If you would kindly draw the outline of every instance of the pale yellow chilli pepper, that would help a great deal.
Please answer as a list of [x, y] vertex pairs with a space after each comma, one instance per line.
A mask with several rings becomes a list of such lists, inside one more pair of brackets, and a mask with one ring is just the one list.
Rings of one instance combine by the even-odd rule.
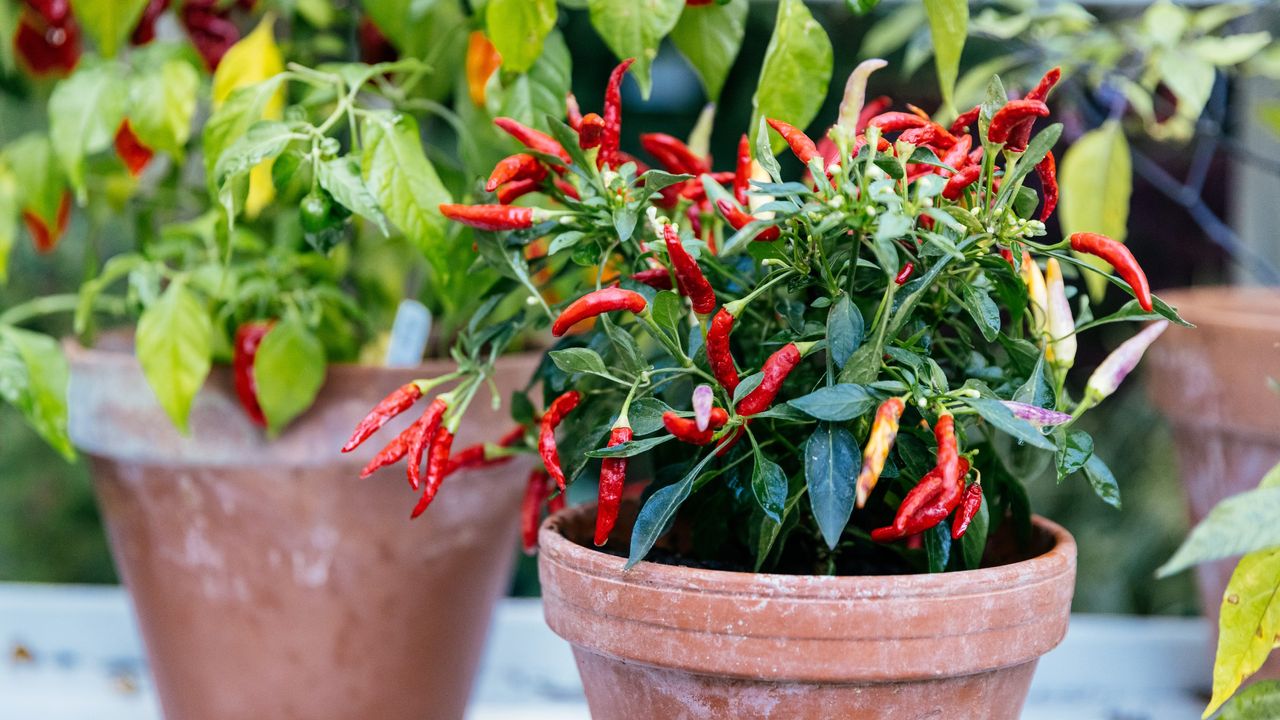
[[1020, 274], [1027, 288], [1031, 313], [1031, 331], [1033, 336], [1039, 339], [1043, 337], [1046, 329], [1046, 321], [1048, 304], [1045, 279], [1040, 269], [1028, 252], [1024, 250], [1020, 267]]
[[856, 483], [856, 506], [861, 509], [865, 504], [870, 493], [874, 488], [884, 467], [887, 456], [892, 447], [899, 428], [899, 420], [905, 408], [905, 404], [902, 398], [894, 397], [883, 402], [877, 411], [870, 435], [864, 451], [864, 461]]
[[1059, 368], [1065, 370], [1073, 364], [1076, 353], [1077, 345], [1074, 320], [1070, 306], [1065, 294], [1065, 287], [1060, 266], [1055, 258], [1050, 258], [1047, 263], [1045, 273], [1045, 282], [1048, 299], [1047, 312], [1047, 331], [1049, 338], [1046, 354], [1046, 359]]

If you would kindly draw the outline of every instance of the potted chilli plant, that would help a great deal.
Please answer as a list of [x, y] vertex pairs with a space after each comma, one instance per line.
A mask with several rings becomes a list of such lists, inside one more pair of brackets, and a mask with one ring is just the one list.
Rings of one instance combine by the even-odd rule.
[[[1075, 543], [1062, 528], [1032, 514], [1022, 482], [1005, 468], [1009, 453], [1055, 452], [1059, 477], [1083, 475], [1109, 504], [1119, 504], [1117, 482], [1074, 421], [1113, 392], [1177, 312], [1151, 294], [1141, 268], [1121, 244], [1085, 231], [1061, 240], [1046, 238], [1043, 223], [1057, 203], [1052, 148], [1062, 127], [1051, 123], [1034, 132], [1059, 73], [1054, 69], [1020, 100], [1010, 100], [997, 77], [985, 100], [944, 127], [919, 111], [862, 108], [866, 76], [884, 61], [867, 61], [848, 80], [838, 120], [819, 145], [791, 124], [767, 118], [742, 139], [733, 169], [715, 173], [711, 159], [670, 135], [641, 136], [641, 145], [663, 169], [650, 169], [620, 148], [620, 83], [629, 61], [614, 70], [600, 115], [572, 113], [545, 133], [507, 126], [529, 149], [497, 165], [489, 183], [527, 178], [557, 205], [444, 204], [443, 214], [474, 229], [480, 257], [519, 283], [490, 298], [462, 343], [500, 345], [519, 328], [550, 327], [558, 342], [539, 371], [542, 403], [517, 397], [515, 414], [538, 429], [525, 435], [544, 463], [529, 475], [522, 523], [527, 548], [538, 546], [547, 622], [573, 645], [594, 717], [768, 717], [782, 701], [788, 716], [914, 717], [965, 711], [967, 717], [1016, 718], [1037, 661], [1065, 632], [1074, 580]], [[1111, 319], [1153, 321], [1101, 364], [1077, 399], [1065, 386], [1077, 344], [1065, 273], [1099, 272], [1070, 251], [1107, 259], [1117, 270], [1102, 276], [1134, 297]], [[458, 389], [435, 396], [397, 445], [409, 447], [408, 473], [426, 473], [415, 516], [436, 500], [454, 429], [467, 412], [485, 371], [464, 362]], [[543, 506], [560, 502], [571, 483], [597, 482], [597, 502], [558, 512], [539, 527]], [[803, 180], [785, 180], [770, 143], [788, 147], [805, 168]], [[409, 409], [395, 394], [357, 432], [362, 437], [389, 412]], [[568, 300], [548, 307], [536, 288], [555, 281]]]

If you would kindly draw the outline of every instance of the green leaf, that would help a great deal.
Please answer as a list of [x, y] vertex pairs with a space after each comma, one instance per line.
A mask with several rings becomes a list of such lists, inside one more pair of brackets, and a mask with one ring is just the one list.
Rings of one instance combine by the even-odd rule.
[[1217, 720], [1267, 720], [1280, 717], [1280, 681], [1270, 680], [1255, 683], [1246, 688], [1224, 706]]
[[631, 457], [642, 454], [657, 446], [674, 439], [674, 436], [668, 434], [655, 437], [629, 441], [609, 447], [589, 451], [584, 454], [592, 458], [623, 457]]
[[978, 511], [973, 517], [969, 526], [964, 535], [960, 540], [963, 559], [966, 569], [976, 569], [980, 567], [985, 550], [990, 521], [990, 515], [987, 499], [984, 494]]
[[828, 350], [836, 367], [843, 368], [853, 354], [863, 342], [865, 335], [865, 324], [861, 313], [848, 296], [843, 294], [832, 304], [828, 313], [827, 328]]
[[249, 127], [245, 134], [230, 144], [216, 161], [214, 169], [214, 180], [219, 187], [223, 187], [231, 180], [247, 173], [262, 162], [275, 157], [284, 151], [297, 137], [286, 122], [268, 120], [258, 122]]
[[672, 338], [679, 338], [679, 323], [683, 313], [683, 306], [679, 296], [674, 291], [660, 291], [651, 303], [651, 316], [658, 326], [669, 333]]
[[1228, 67], [1243, 63], [1271, 44], [1272, 36], [1267, 32], [1254, 32], [1233, 35], [1225, 37], [1206, 36], [1194, 39], [1189, 46], [1191, 53], [1203, 60], [1219, 67]]
[[781, 467], [763, 455], [757, 447], [754, 453], [755, 462], [751, 482], [753, 493], [757, 501], [767, 518], [780, 524], [788, 496], [789, 481]]
[[386, 218], [381, 209], [379, 202], [364, 181], [358, 161], [350, 156], [343, 156], [320, 162], [317, 167], [317, 179], [322, 187], [339, 203], [354, 213], [374, 222], [386, 235], [387, 231]]
[[1056, 451], [1056, 446], [1032, 425], [1026, 421], [1014, 416], [1011, 410], [998, 401], [988, 398], [965, 398], [964, 402], [974, 409], [985, 420], [998, 429], [1020, 441], [1042, 449]]
[[1213, 695], [1205, 711], [1206, 718], [1232, 695], [1244, 679], [1256, 672], [1268, 657], [1280, 632], [1280, 586], [1277, 581], [1280, 576], [1280, 548], [1252, 553], [1241, 558], [1224, 592], [1219, 621], [1219, 636], [1213, 674]]
[[694, 482], [703, 469], [716, 455], [715, 451], [707, 453], [680, 481], [656, 491], [641, 508], [633, 527], [630, 551], [625, 569], [629, 569], [639, 562], [647, 555], [663, 532], [668, 528], [681, 504], [687, 499], [692, 490]]
[[324, 382], [326, 373], [326, 356], [322, 343], [302, 322], [286, 319], [274, 325], [262, 340], [254, 359], [253, 371], [258, 400], [268, 424], [269, 432], [276, 435], [296, 417], [310, 407]]
[[8, 271], [11, 252], [16, 240], [19, 220], [21, 216], [20, 193], [17, 180], [11, 169], [0, 163], [0, 286], [6, 285], [8, 278]]
[[1274, 520], [1280, 516], [1280, 487], [1271, 486], [1252, 490], [1227, 498], [1214, 507], [1210, 512], [1192, 531], [1170, 560], [1157, 570], [1157, 577], [1166, 577], [1201, 563], [1259, 551], [1280, 548], [1280, 524]]
[[[527, 125], [540, 129], [547, 128], [551, 117], [559, 118], [564, 112], [566, 94], [570, 91], [572, 58], [560, 31], [553, 31], [544, 42], [542, 52], [528, 73], [518, 75], [504, 83], [503, 73], [495, 73], [486, 93], [486, 107], [493, 116], [511, 117]], [[568, 146], [577, 150], [577, 139]]]
[[671, 40], [678, 50], [688, 61], [698, 75], [711, 102], [718, 100], [725, 81], [741, 47], [745, 33], [748, 8], [748, 0], [730, 0], [726, 4], [686, 5], [675, 28], [671, 32]]
[[656, 398], [650, 397], [645, 397], [636, 400], [632, 403], [628, 411], [628, 417], [631, 423], [634, 437], [640, 437], [663, 429], [662, 414], [672, 409], [667, 404]]
[[[1109, 121], [1101, 127], [1082, 136], [1065, 152], [1059, 171], [1061, 199], [1058, 212], [1064, 235], [1080, 232], [1094, 232], [1104, 234], [1119, 242], [1125, 242], [1132, 184], [1132, 169], [1128, 143], [1118, 122]], [[1096, 303], [1102, 299], [1106, 285], [1105, 279], [1093, 273], [1086, 273], [1085, 278], [1091, 296]], [[1106, 272], [1110, 272], [1110, 265], [1093, 256], [1076, 254], [1080, 259]]]
[[855, 465], [860, 451], [852, 434], [844, 427], [831, 423], [820, 423], [805, 444], [805, 476], [812, 509], [820, 530], [829, 548], [835, 549], [853, 510], [856, 473], [861, 464]]
[[70, 183], [82, 200], [85, 196], [84, 181], [84, 163], [87, 156], [111, 147], [117, 130], [123, 118], [128, 89], [113, 65], [98, 65], [79, 70], [57, 84], [49, 98], [49, 131], [54, 150]]
[[67, 399], [68, 367], [58, 342], [50, 337], [8, 325], [0, 325], [0, 396], [19, 411], [36, 433], [67, 460], [72, 460], [76, 457], [67, 432]]
[[437, 276], [448, 287], [454, 287], [458, 276], [465, 278], [465, 269], [454, 266], [445, 219], [438, 209], [440, 205], [452, 202], [452, 198], [425, 154], [417, 123], [411, 116], [376, 114], [368, 117], [364, 127], [364, 147], [361, 165], [365, 183], [386, 216], [426, 256]]
[[820, 388], [804, 396], [790, 400], [787, 404], [817, 419], [835, 422], [844, 422], [863, 416], [872, 410], [878, 403], [877, 397], [865, 387], [857, 384], [843, 383]]
[[37, 133], [30, 133], [22, 136], [4, 148], [3, 155], [6, 165], [16, 173], [21, 173], [17, 188], [17, 196], [21, 210], [33, 213], [49, 227], [55, 227], [60, 205], [66, 189], [66, 181], [58, 162], [55, 161], [53, 148], [48, 138]]
[[182, 434], [188, 433], [188, 418], [193, 401], [208, 375], [211, 364], [213, 328], [208, 312], [198, 298], [179, 280], [172, 282], [158, 300], [144, 309], [138, 321], [135, 343], [137, 357], [147, 380], [162, 407]]
[[1194, 120], [1200, 116], [1209, 98], [1213, 88], [1216, 72], [1213, 64], [1191, 53], [1181, 52], [1168, 52], [1161, 56], [1159, 62], [1160, 76], [1164, 83], [1177, 99], [1177, 115]]
[[93, 39], [102, 55], [109, 58], [114, 56], [132, 31], [148, 3], [148, 0], [71, 0], [75, 19]]
[[272, 100], [277, 97], [285, 78], [281, 75], [276, 75], [258, 83], [236, 89], [212, 114], [206, 123], [202, 137], [207, 181], [212, 188], [217, 188], [215, 168], [220, 157], [229, 146], [248, 132], [249, 128], [261, 119]]
[[685, 5], [685, 0], [589, 0], [588, 7], [592, 25], [609, 48], [619, 59], [636, 58], [631, 71], [639, 86], [643, 98], [648, 99], [651, 86], [651, 65], [658, 52], [661, 41], [677, 24]]
[[923, 0], [929, 22], [939, 83], [944, 103], [954, 113], [954, 92], [959, 70], [960, 61], [968, 31], [969, 9], [967, 0]]
[[518, 73], [526, 73], [542, 53], [545, 39], [555, 26], [557, 15], [556, 0], [489, 0], [485, 15], [489, 39], [501, 55], [503, 68]]
[[962, 299], [965, 307], [973, 319], [984, 338], [989, 342], [995, 340], [999, 334], [1001, 326], [1000, 312], [998, 307], [986, 291], [977, 287], [970, 283], [962, 285]]
[[[784, 121], [803, 129], [813, 120], [825, 99], [833, 67], [833, 48], [826, 33], [801, 0], [782, 0], [779, 5], [773, 34], [766, 52], [753, 100], [753, 109], [750, 127], [757, 127], [762, 119], [767, 118]], [[772, 152], [776, 154], [785, 146], [785, 141], [776, 136], [770, 140]]]
[[1086, 462], [1083, 469], [1096, 494], [1105, 502], [1117, 509], [1121, 509], [1120, 491], [1115, 477], [1107, 465], [1096, 454], [1090, 456]]
[[1045, 408], [1055, 407], [1056, 403], [1054, 387], [1046, 371], [1046, 364], [1045, 353], [1042, 351], [1037, 359], [1034, 367], [1028, 379], [1015, 393], [1012, 400]]
[[1071, 475], [1083, 469], [1088, 460], [1092, 457], [1094, 445], [1092, 437], [1086, 432], [1072, 429], [1068, 431], [1061, 439], [1055, 457], [1057, 472], [1058, 482]]
[[150, 148], [181, 158], [190, 135], [199, 87], [199, 74], [190, 63], [179, 60], [169, 60], [153, 68], [145, 68], [131, 81], [128, 114], [130, 127], [141, 143]]
[[586, 373], [600, 375], [607, 375], [608, 371], [601, 357], [593, 350], [586, 348], [570, 348], [562, 350], [556, 350], [548, 353], [549, 357], [558, 368], [567, 373]]
[[925, 547], [928, 565], [928, 573], [941, 573], [945, 570], [950, 560], [952, 545], [948, 524], [944, 521], [927, 530], [922, 533]]

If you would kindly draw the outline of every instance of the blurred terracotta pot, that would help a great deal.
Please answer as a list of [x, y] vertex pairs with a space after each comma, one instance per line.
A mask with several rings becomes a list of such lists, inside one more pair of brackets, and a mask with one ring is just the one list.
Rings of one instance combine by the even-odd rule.
[[[1280, 396], [1268, 388], [1268, 378], [1280, 379], [1280, 291], [1255, 288], [1204, 287], [1160, 294], [1197, 328], [1171, 327], [1148, 352], [1146, 382], [1153, 402], [1171, 423], [1192, 521], [1197, 523], [1222, 499], [1255, 488], [1266, 472], [1280, 461]], [[1197, 567], [1198, 585], [1205, 614], [1216, 622], [1223, 593], [1237, 560], [1229, 559]], [[1280, 677], [1280, 660], [1267, 665], [1271, 677]]]
[[[917, 719], [926, 718], [1013, 720], [1019, 716], [1038, 658], [1061, 642], [1067, 627], [1076, 567], [1076, 543], [1063, 528], [1037, 517], [1035, 525], [1035, 558], [1006, 565], [939, 575], [840, 577], [758, 574], [704, 570], [645, 562], [623, 573], [624, 559], [589, 548], [594, 524], [594, 509], [580, 506], [553, 516], [541, 527], [539, 565], [546, 616], [552, 629], [572, 644], [594, 720], [657, 718]], [[612, 541], [626, 548], [629, 529], [623, 528]]]
[[[160, 409], [130, 351], [71, 347], [71, 435], [89, 460], [115, 561], [132, 597], [166, 720], [313, 720], [462, 718], [495, 600], [506, 589], [514, 556], [519, 500], [531, 459], [518, 458], [503, 466], [466, 472], [450, 479], [424, 517], [411, 523], [408, 515], [417, 497], [402, 476], [404, 464], [360, 481], [358, 470], [413, 417], [400, 418], [350, 456], [338, 452], [357, 420], [387, 392], [410, 379], [447, 372], [453, 365], [443, 362], [410, 370], [334, 365], [315, 405], [272, 442], [250, 423], [237, 403], [228, 368], [216, 368], [198, 397], [191, 418], [191, 437], [181, 437]], [[478, 401], [458, 434], [457, 447], [498, 438], [512, 422]], [[536, 366], [536, 354], [501, 360], [497, 380], [504, 394], [524, 385]]]

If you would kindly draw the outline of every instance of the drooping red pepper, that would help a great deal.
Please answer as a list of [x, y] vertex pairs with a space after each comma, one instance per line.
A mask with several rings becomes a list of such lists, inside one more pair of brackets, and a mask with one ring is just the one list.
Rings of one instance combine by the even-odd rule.
[[599, 147], [603, 141], [605, 132], [605, 124], [603, 118], [595, 113], [589, 113], [581, 119], [579, 127], [579, 145], [584, 150]]
[[621, 103], [621, 84], [625, 74], [635, 59], [629, 58], [622, 61], [612, 72], [606, 87], [603, 118], [604, 128], [598, 159], [601, 166], [619, 167], [621, 163], [619, 155], [622, 116]]
[[435, 397], [410, 428], [411, 434], [409, 440], [407, 452], [408, 457], [407, 478], [412, 489], [417, 490], [421, 487], [422, 475], [422, 462], [436, 436], [443, 416], [449, 405], [449, 401], [443, 397]]
[[[719, 198], [716, 202], [717, 207], [728, 224], [735, 230], [740, 230], [757, 219], [736, 205], [727, 198]], [[777, 240], [780, 236], [780, 229], [775, 226], [762, 229], [753, 240], [763, 242], [771, 242]]]
[[972, 141], [972, 136], [965, 134], [959, 137], [955, 145], [948, 149], [941, 159], [943, 163], [956, 170], [964, 169], [962, 168], [969, 164], [969, 157]]
[[545, 217], [540, 209], [524, 207], [513, 207], [502, 205], [477, 205], [441, 204], [439, 208], [442, 214], [457, 222], [486, 231], [505, 231], [531, 228], [536, 223]]
[[795, 156], [804, 164], [808, 165], [811, 160], [821, 157], [816, 145], [803, 131], [783, 121], [772, 119], [767, 119], [768, 124], [785, 140]]
[[963, 192], [967, 188], [978, 180], [982, 170], [981, 165], [969, 165], [950, 177], [942, 192], [943, 197], [952, 201], [958, 200]]
[[423, 395], [421, 387], [414, 381], [398, 387], [377, 404], [359, 423], [351, 436], [341, 449], [343, 453], [351, 452], [393, 418], [401, 414], [416, 403]]
[[558, 158], [568, 165], [571, 159], [567, 151], [552, 137], [542, 132], [524, 125], [513, 119], [505, 117], [499, 117], [494, 119], [494, 124], [505, 131], [522, 144], [535, 151]]
[[119, 126], [114, 138], [114, 145], [117, 153], [133, 177], [137, 177], [151, 160], [154, 154], [152, 150], [141, 142], [133, 132], [127, 117]]
[[556, 445], [555, 430], [567, 414], [577, 407], [581, 399], [581, 394], [575, 390], [571, 390], [559, 396], [548, 406], [540, 421], [538, 451], [547, 471], [562, 493], [566, 486], [566, 479], [562, 469]]
[[944, 150], [950, 148], [956, 144], [957, 140], [953, 135], [940, 125], [931, 121], [922, 126], [906, 130], [899, 136], [899, 140], [909, 143], [918, 147], [936, 147]]
[[795, 343], [789, 343], [768, 357], [762, 369], [763, 377], [759, 385], [738, 402], [737, 410], [740, 415], [749, 416], [762, 412], [771, 406], [787, 376], [801, 360], [802, 355]]
[[664, 228], [664, 238], [669, 257], [676, 277], [677, 285], [681, 293], [689, 297], [694, 311], [701, 315], [709, 314], [715, 309], [716, 301], [715, 292], [696, 262], [683, 246], [676, 228], [673, 224], [666, 224]]
[[30, 3], [22, 10], [13, 39], [16, 54], [33, 76], [67, 75], [77, 66], [81, 53], [79, 27], [66, 0], [54, 0], [53, 2]]
[[244, 411], [252, 422], [262, 427], [267, 427], [267, 422], [257, 397], [257, 386], [254, 374], [254, 361], [261, 342], [274, 325], [272, 321], [256, 321], [242, 324], [236, 331], [233, 349], [233, 379], [237, 396]]
[[1059, 189], [1056, 176], [1056, 160], [1053, 153], [1049, 151], [1041, 162], [1035, 168], [1041, 183], [1043, 194], [1043, 204], [1040, 216], [1042, 222], [1048, 219], [1056, 207], [1059, 197]]
[[576, 300], [563, 310], [553, 323], [552, 334], [557, 337], [564, 335], [572, 326], [586, 319], [595, 317], [603, 313], [623, 310], [638, 314], [644, 312], [648, 305], [643, 295], [636, 292], [616, 287], [607, 287], [586, 294]]
[[437, 428], [431, 443], [430, 450], [428, 454], [426, 472], [423, 478], [423, 493], [411, 514], [411, 519], [415, 519], [423, 514], [438, 492], [446, 473], [449, 463], [449, 458], [454, 437], [454, 433], [442, 425]]
[[673, 285], [670, 273], [664, 266], [659, 268], [653, 268], [635, 273], [631, 277], [632, 280], [659, 290], [671, 290]]
[[957, 512], [953, 520], [951, 535], [953, 540], [960, 539], [964, 535], [982, 505], [982, 488], [980, 482], [973, 482], [966, 489]]
[[706, 336], [706, 347], [708, 362], [717, 381], [731, 394], [741, 382], [730, 348], [730, 338], [736, 317], [723, 307], [713, 317]]
[[748, 136], [744, 133], [740, 138], [737, 150], [736, 162], [732, 189], [735, 200], [740, 205], [745, 207], [748, 203], [748, 192], [750, 188], [749, 184], [753, 166], [753, 157]]
[[521, 179], [512, 181], [499, 186], [496, 191], [496, 198], [501, 205], [507, 205], [524, 196], [540, 189], [541, 185], [541, 181], [532, 179]]
[[1010, 101], [995, 114], [988, 129], [988, 138], [992, 143], [1005, 144], [1009, 142], [1011, 132], [1024, 122], [1032, 122], [1038, 117], [1046, 117], [1051, 113], [1044, 101], [1023, 99]]
[[521, 511], [521, 534], [523, 548], [526, 554], [532, 554], [536, 552], [538, 541], [538, 532], [542, 508], [549, 494], [550, 486], [546, 472], [540, 469], [534, 469], [530, 474], [527, 481], [525, 493], [523, 497]]
[[218, 9], [217, 3], [210, 1], [192, 2], [183, 2], [179, 15], [180, 20], [193, 44], [210, 71], [215, 71], [224, 55], [240, 38], [239, 28], [225, 16], [230, 8]]
[[680, 139], [665, 133], [645, 133], [640, 135], [641, 146], [667, 171], [676, 174], [685, 174], [698, 175], [711, 170], [709, 159], [700, 157]]
[[912, 113], [894, 111], [884, 113], [871, 118], [868, 122], [868, 127], [876, 127], [883, 133], [891, 133], [925, 126], [931, 122]]
[[969, 128], [975, 124], [978, 119], [981, 112], [981, 105], [977, 105], [969, 110], [961, 114], [954, 120], [949, 129], [952, 134], [958, 136], [969, 133]]
[[497, 163], [492, 172], [485, 186], [486, 191], [493, 192], [500, 186], [513, 181], [527, 179], [540, 180], [546, 177], [547, 171], [544, 165], [534, 156], [526, 153], [519, 153], [507, 157]]
[[[892, 525], [872, 530], [871, 539], [877, 542], [890, 542], [921, 533], [941, 523], [960, 503], [963, 493], [963, 487], [956, 487], [957, 483], [949, 483], [944, 479], [942, 467], [936, 467], [924, 475], [903, 500], [899, 507]], [[961, 478], [968, 472], [969, 466], [968, 460], [960, 457], [958, 471]]]
[[728, 420], [728, 413], [722, 408], [712, 407], [709, 422], [705, 429], [699, 430], [695, 419], [680, 416], [673, 411], [664, 412], [662, 417], [664, 426], [670, 434], [680, 441], [699, 446], [709, 444], [713, 439], [715, 432], [724, 426]]
[[[1046, 73], [1035, 87], [1025, 96], [1025, 100], [1045, 102], [1049, 93], [1059, 80], [1061, 73], [1060, 68], [1055, 67]], [[1007, 146], [1011, 151], [1020, 152], [1025, 150], [1029, 142], [1035, 118], [1030, 118], [1016, 126], [1011, 133]]]
[[72, 202], [70, 193], [64, 191], [59, 203], [55, 221], [55, 228], [49, 228], [44, 219], [31, 210], [25, 208], [22, 213], [23, 220], [32, 238], [33, 246], [38, 253], [45, 254], [52, 252], [65, 232], [69, 221]]
[[911, 276], [914, 270], [914, 262], [908, 261], [903, 265], [895, 276], [894, 283], [900, 286], [906, 283]]
[[859, 508], [863, 507], [878, 481], [886, 460], [895, 440], [899, 425], [899, 420], [905, 408], [905, 404], [902, 398], [894, 397], [883, 402], [878, 408], [867, 444], [864, 450], [862, 466], [856, 482], [856, 503]]
[[150, 43], [155, 37], [155, 24], [158, 18], [169, 5], [169, 0], [149, 0], [131, 34], [130, 41], [133, 46], [140, 46]]
[[[599, 475], [599, 484], [596, 526], [594, 540], [595, 546], [603, 546], [607, 541], [616, 523], [621, 503], [622, 493], [626, 477], [627, 457], [609, 457], [603, 459]], [[608, 447], [613, 447], [631, 441], [633, 433], [624, 415], [611, 431]]]
[[393, 464], [406, 456], [416, 430], [416, 424], [407, 428], [380, 450], [360, 472], [360, 479], [367, 478], [380, 468]]
[[1147, 312], [1153, 312], [1153, 303], [1149, 284], [1144, 272], [1130, 251], [1122, 244], [1106, 236], [1095, 233], [1073, 233], [1069, 239], [1071, 248], [1078, 252], [1092, 255], [1104, 260], [1113, 266], [1121, 277], [1130, 285], [1140, 306]]

